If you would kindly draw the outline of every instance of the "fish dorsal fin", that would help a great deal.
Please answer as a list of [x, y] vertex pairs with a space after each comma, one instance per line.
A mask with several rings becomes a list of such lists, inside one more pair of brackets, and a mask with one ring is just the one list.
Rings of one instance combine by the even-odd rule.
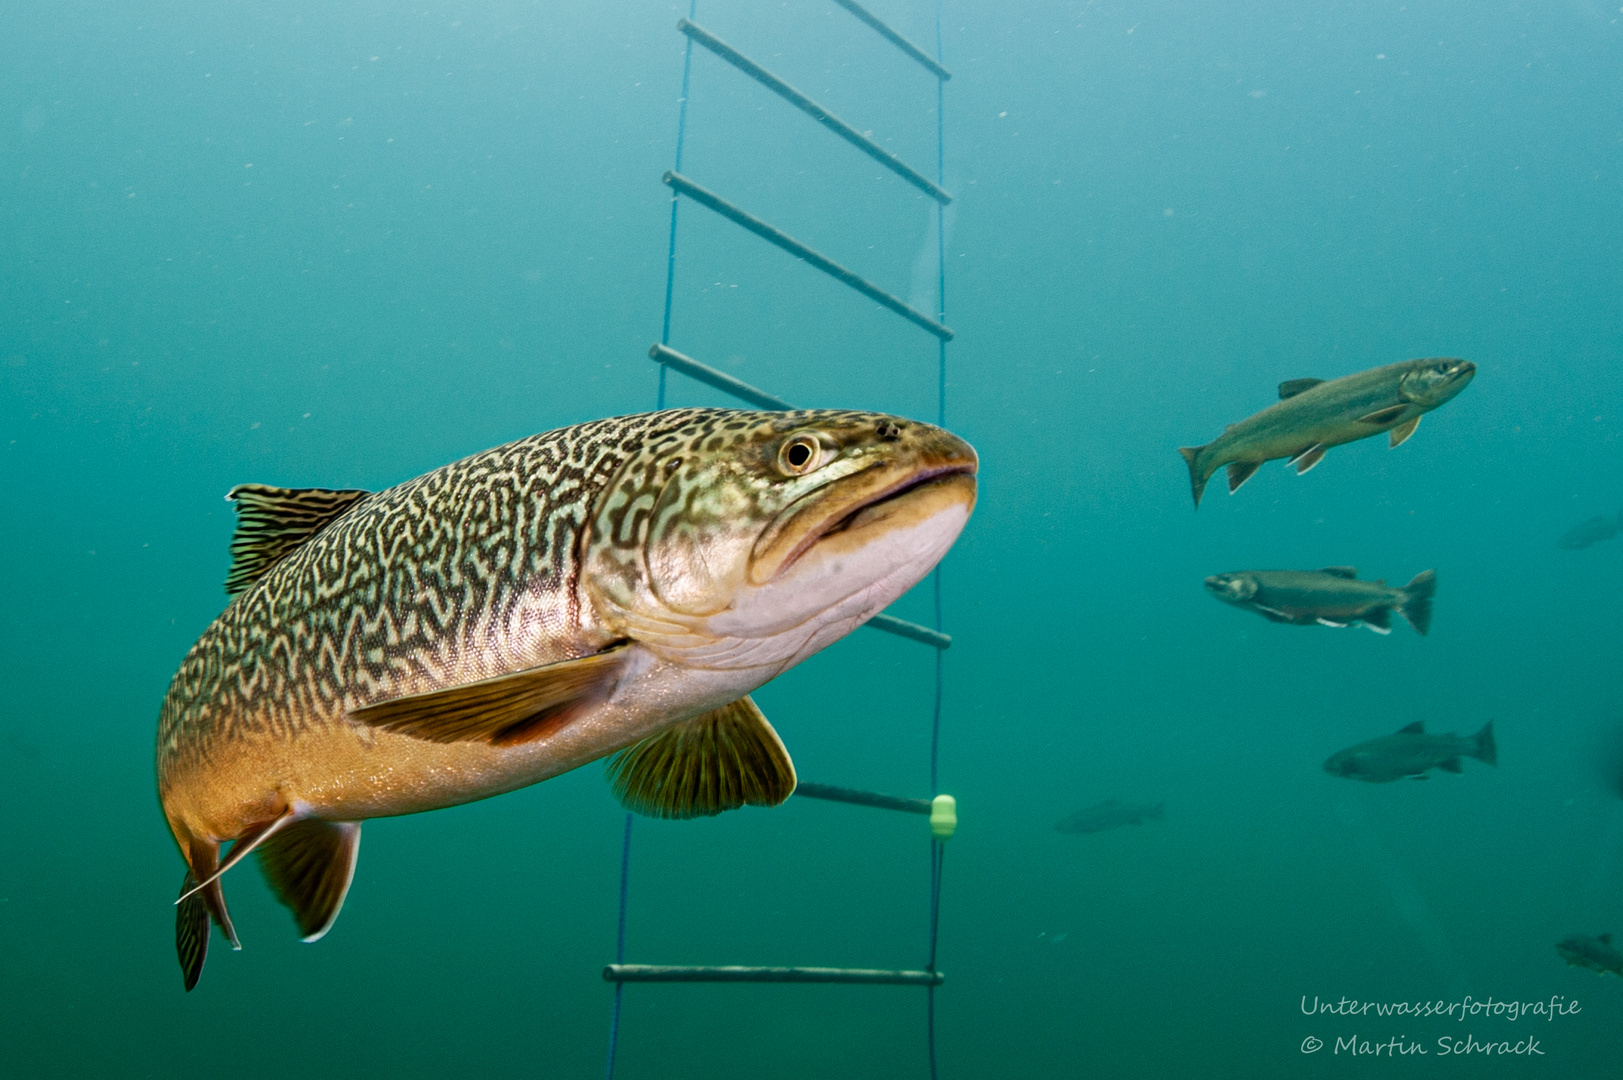
[[225, 498], [235, 504], [238, 517], [230, 548], [232, 563], [225, 585], [226, 594], [234, 596], [249, 587], [285, 555], [314, 536], [370, 492], [356, 489], [288, 489], [256, 484], [244, 484], [233, 488]]
[[1391, 428], [1389, 434], [1389, 448], [1395, 448], [1400, 445], [1413, 435], [1419, 424], [1422, 416], [1418, 415], [1410, 420]]
[[312, 943], [324, 936], [338, 916], [351, 883], [358, 854], [361, 827], [359, 822], [329, 822], [309, 817], [280, 830], [257, 848], [261, 869], [277, 898], [292, 911], [303, 941]]
[[1398, 419], [1409, 407], [1406, 402], [1376, 410], [1357, 419], [1359, 423], [1375, 425], [1384, 425], [1389, 424]]
[[1424, 721], [1417, 721], [1399, 729], [1398, 734], [1424, 734]]
[[778, 735], [752, 700], [747, 696], [728, 705], [673, 726], [618, 753], [609, 763], [608, 772], [614, 794], [627, 809], [656, 818], [689, 818], [714, 815], [746, 805], [775, 806], [789, 798], [797, 783], [794, 766]]
[[1293, 397], [1315, 386], [1322, 384], [1325, 380], [1314, 378], [1299, 378], [1281, 382], [1278, 386], [1278, 395], [1281, 400]]
[[1340, 578], [1349, 579], [1356, 579], [1358, 574], [1358, 568], [1351, 566], [1329, 566], [1321, 568], [1321, 572], [1330, 575]]
[[579, 708], [605, 697], [614, 686], [626, 657], [626, 643], [621, 643], [598, 653], [447, 688], [394, 698], [351, 710], [350, 719], [374, 728], [438, 743], [480, 741], [499, 746], [511, 746], [548, 737], [569, 721]]
[[1261, 462], [1232, 462], [1227, 465], [1227, 475], [1228, 487], [1231, 494], [1238, 490], [1260, 467]]
[[1613, 934], [1609, 932], [1598, 936], [1597, 940], [1604, 944], [1610, 945], [1613, 940]]

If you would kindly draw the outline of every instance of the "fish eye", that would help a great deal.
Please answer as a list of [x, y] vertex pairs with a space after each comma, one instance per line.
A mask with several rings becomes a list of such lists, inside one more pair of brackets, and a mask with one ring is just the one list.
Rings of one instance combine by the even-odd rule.
[[816, 468], [822, 455], [820, 443], [812, 436], [803, 434], [795, 437], [784, 444], [780, 449], [778, 457], [780, 468], [789, 475], [803, 475]]

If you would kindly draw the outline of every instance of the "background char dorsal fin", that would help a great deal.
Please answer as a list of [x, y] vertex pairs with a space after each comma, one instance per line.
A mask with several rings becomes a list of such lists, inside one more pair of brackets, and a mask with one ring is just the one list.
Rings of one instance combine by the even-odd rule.
[[234, 596], [254, 583], [285, 555], [314, 536], [370, 492], [357, 489], [289, 489], [256, 484], [244, 484], [233, 488], [225, 498], [235, 504], [238, 517], [230, 548], [232, 564], [225, 583], [226, 594]]
[[1424, 721], [1417, 721], [1399, 729], [1399, 734], [1424, 734]]
[[351, 710], [350, 718], [367, 726], [438, 743], [480, 741], [507, 747], [544, 738], [565, 725], [578, 708], [606, 695], [613, 687], [625, 657], [625, 642], [598, 653], [433, 691], [399, 697]]
[[299, 821], [275, 833], [257, 849], [261, 869], [278, 899], [292, 911], [303, 941], [312, 943], [324, 936], [338, 916], [352, 880], [358, 853], [360, 822], [333, 823], [313, 818]]
[[1324, 382], [1324, 380], [1315, 378], [1301, 378], [1283, 381], [1278, 386], [1278, 395], [1281, 400], [1288, 399]]
[[1336, 577], [1348, 579], [1356, 579], [1358, 574], [1358, 568], [1350, 566], [1329, 566], [1321, 568], [1322, 573], [1328, 574]]
[[753, 701], [747, 697], [673, 726], [620, 752], [609, 761], [608, 772], [614, 794], [626, 808], [651, 817], [686, 818], [714, 815], [746, 805], [776, 806], [793, 794], [797, 781], [793, 764], [778, 735]]

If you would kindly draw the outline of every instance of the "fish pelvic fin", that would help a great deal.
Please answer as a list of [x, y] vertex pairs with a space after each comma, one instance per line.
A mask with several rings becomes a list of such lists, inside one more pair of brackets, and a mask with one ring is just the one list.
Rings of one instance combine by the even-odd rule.
[[1227, 476], [1229, 493], [1233, 494], [1260, 468], [1261, 462], [1232, 462], [1227, 465]]
[[1206, 446], [1180, 447], [1179, 452], [1186, 461], [1190, 474], [1191, 487], [1194, 504], [1197, 511], [1209, 474], [1203, 476], [1199, 460]]
[[618, 753], [606, 767], [614, 794], [627, 809], [652, 817], [680, 819], [714, 815], [746, 805], [777, 806], [794, 792], [797, 779], [792, 761], [780, 738], [753, 701], [748, 697], [673, 726]]
[[1497, 766], [1497, 748], [1493, 730], [1493, 722], [1491, 718], [1474, 737], [1474, 748], [1471, 755], [1486, 764]]
[[1422, 418], [1423, 413], [1391, 428], [1389, 432], [1389, 448], [1396, 448], [1411, 437], [1417, 428]]
[[1422, 637], [1428, 634], [1432, 618], [1432, 608], [1436, 585], [1436, 576], [1434, 570], [1425, 570], [1415, 576], [1402, 590], [1402, 598], [1395, 608]]
[[303, 941], [315, 942], [325, 935], [336, 920], [352, 882], [358, 854], [361, 827], [359, 822], [329, 822], [309, 817], [284, 828], [260, 845], [258, 853], [260, 867], [278, 900], [291, 910]]
[[1440, 763], [1437, 767], [1443, 771], [1457, 774], [1464, 773], [1464, 768], [1460, 756], [1454, 756]]
[[565, 725], [580, 707], [607, 696], [617, 681], [626, 657], [624, 642], [594, 654], [433, 691], [394, 698], [351, 710], [350, 718], [368, 726], [437, 743], [483, 741], [498, 746], [511, 746], [546, 738]]
[[225, 583], [226, 594], [234, 596], [249, 587], [287, 554], [313, 537], [371, 492], [355, 489], [289, 489], [257, 484], [244, 484], [233, 488], [225, 497], [237, 509], [237, 523], [230, 548], [232, 564]]
[[1320, 443], [1306, 448], [1288, 460], [1288, 464], [1294, 464], [1297, 475], [1302, 475], [1314, 468], [1324, 457], [1328, 447]]

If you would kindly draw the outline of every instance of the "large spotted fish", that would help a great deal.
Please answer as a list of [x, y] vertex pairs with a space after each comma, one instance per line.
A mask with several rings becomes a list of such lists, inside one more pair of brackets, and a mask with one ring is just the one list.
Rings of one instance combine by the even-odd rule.
[[354, 873], [362, 820], [457, 805], [532, 784], [609, 755], [613, 788], [627, 807], [655, 816], [688, 817], [786, 800], [797, 782], [788, 753], [747, 693], [858, 627], [931, 571], [963, 529], [975, 502], [977, 457], [966, 442], [937, 427], [872, 413], [824, 411], [767, 413], [692, 408], [604, 420], [533, 436], [454, 463], [382, 492], [242, 486], [231, 492], [240, 514], [227, 590], [239, 593], [190, 650], [172, 683], [158, 720], [157, 767], [160, 802], [188, 867], [177, 916], [177, 950], [188, 990], [202, 972], [212, 919], [236, 948], [220, 876], [251, 851], [307, 941], [322, 937], [336, 918]]

